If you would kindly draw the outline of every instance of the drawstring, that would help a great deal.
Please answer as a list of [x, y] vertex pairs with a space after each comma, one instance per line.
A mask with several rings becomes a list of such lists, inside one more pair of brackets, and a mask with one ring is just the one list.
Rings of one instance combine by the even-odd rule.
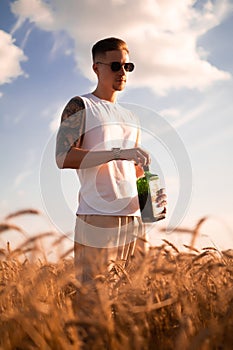
[[123, 231], [124, 235], [124, 240], [121, 256], [121, 260], [127, 260], [129, 247], [128, 247], [125, 258], [124, 255], [126, 246], [130, 246], [125, 242], [127, 242], [128, 224], [128, 217], [126, 217], [124, 228], [124, 233]]

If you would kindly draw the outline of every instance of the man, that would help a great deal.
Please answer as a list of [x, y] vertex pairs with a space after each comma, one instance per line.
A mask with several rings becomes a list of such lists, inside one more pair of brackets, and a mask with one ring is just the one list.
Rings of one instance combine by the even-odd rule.
[[[89, 281], [98, 274], [105, 272], [110, 261], [121, 262], [124, 267], [134, 253], [137, 246], [142, 245], [143, 227], [141, 222], [136, 183], [137, 178], [143, 175], [143, 166], [150, 163], [150, 154], [140, 147], [140, 127], [137, 119], [134, 114], [117, 103], [117, 93], [125, 88], [129, 72], [133, 72], [134, 64], [129, 61], [129, 51], [127, 45], [123, 40], [115, 38], [108, 38], [99, 41], [92, 47], [93, 68], [98, 80], [97, 87], [92, 93], [72, 98], [65, 107], [62, 115], [60, 128], [57, 136], [56, 159], [59, 169], [67, 168], [76, 169], [80, 183], [79, 202], [75, 232], [75, 261], [78, 277], [82, 282]], [[159, 198], [159, 205], [163, 206], [166, 202], [166, 196], [162, 194]]]

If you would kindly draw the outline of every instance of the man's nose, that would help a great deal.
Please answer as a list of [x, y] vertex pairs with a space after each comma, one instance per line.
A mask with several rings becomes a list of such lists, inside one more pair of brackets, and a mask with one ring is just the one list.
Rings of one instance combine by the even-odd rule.
[[120, 69], [120, 72], [124, 74], [125, 76], [126, 73], [126, 71], [123, 64]]

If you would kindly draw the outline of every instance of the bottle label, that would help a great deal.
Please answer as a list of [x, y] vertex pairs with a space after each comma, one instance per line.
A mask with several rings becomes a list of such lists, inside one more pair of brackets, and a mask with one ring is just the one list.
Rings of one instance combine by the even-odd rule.
[[156, 202], [157, 196], [157, 192], [158, 192], [160, 188], [160, 184], [158, 176], [154, 177], [149, 179], [149, 185], [151, 197], [152, 209], [154, 217], [155, 216], [159, 214], [163, 211], [164, 208], [158, 207], [157, 204], [157, 200]]

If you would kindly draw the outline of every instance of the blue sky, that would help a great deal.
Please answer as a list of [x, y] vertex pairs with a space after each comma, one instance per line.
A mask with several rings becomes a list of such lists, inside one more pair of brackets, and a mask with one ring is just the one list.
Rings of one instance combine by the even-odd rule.
[[[1, 189], [0, 208], [2, 217], [15, 210], [32, 207], [44, 210], [59, 229], [72, 232], [77, 201], [78, 184], [73, 171], [66, 170], [61, 173], [55, 166], [53, 157], [54, 141], [62, 109], [70, 97], [91, 91], [97, 82], [92, 71], [90, 50], [94, 42], [106, 36], [119, 36], [129, 44], [131, 60], [137, 65], [135, 71], [130, 77], [126, 90], [119, 95], [119, 101], [139, 105], [151, 111], [150, 122], [156, 112], [170, 125], [176, 136], [180, 138], [189, 157], [192, 170], [192, 195], [182, 218], [181, 226], [193, 227], [202, 216], [211, 216], [203, 229], [220, 248], [233, 247], [233, 220], [232, 216], [233, 192], [232, 187], [233, 167], [232, 163], [233, 131], [232, 115], [233, 69], [233, 2], [229, 0], [217, 1], [162, 0], [154, 1], [146, 0], [126, 1], [122, 0], [102, 1], [93, 1], [25, 0], [11, 1], [1, 0], [0, 5], [0, 75]], [[169, 200], [169, 219], [174, 211], [179, 193], [185, 184], [179, 183], [179, 168], [173, 149], [168, 149], [157, 138], [157, 143], [147, 141], [145, 132], [145, 145], [150, 151], [162, 170]], [[148, 131], [149, 119], [142, 120], [143, 128]], [[184, 172], [187, 164], [183, 164]]]

